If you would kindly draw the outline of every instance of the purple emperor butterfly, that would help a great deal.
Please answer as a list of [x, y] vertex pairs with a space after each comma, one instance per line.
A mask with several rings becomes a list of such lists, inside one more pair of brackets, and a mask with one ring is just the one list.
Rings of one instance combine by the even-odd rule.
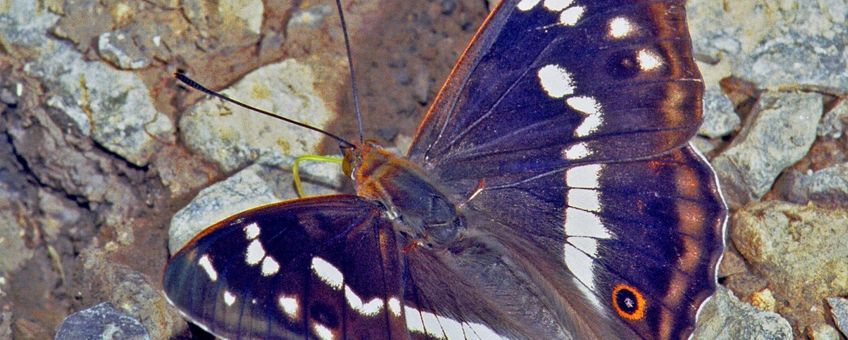
[[164, 274], [166, 296], [187, 318], [218, 336], [230, 338], [407, 339], [490, 339], [617, 338], [684, 339], [692, 332], [700, 305], [715, 291], [715, 267], [722, 251], [726, 210], [710, 166], [688, 143], [701, 123], [703, 84], [692, 56], [683, 0], [504, 0], [494, 9], [459, 60], [420, 127], [406, 157], [394, 155], [369, 142], [343, 148], [346, 168], [355, 185], [356, 195], [337, 195], [287, 201], [244, 211], [210, 227], [173, 256]]

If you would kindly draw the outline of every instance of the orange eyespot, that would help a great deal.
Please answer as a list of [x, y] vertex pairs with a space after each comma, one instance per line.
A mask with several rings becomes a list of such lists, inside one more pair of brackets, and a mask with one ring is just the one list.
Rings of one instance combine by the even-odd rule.
[[642, 320], [645, 316], [647, 302], [639, 290], [632, 286], [625, 284], [617, 284], [612, 291], [612, 304], [617, 313], [624, 318], [633, 321]]

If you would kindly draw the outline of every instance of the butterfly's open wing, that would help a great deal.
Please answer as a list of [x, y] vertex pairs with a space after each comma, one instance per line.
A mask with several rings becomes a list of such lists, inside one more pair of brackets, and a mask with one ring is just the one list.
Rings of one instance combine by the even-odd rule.
[[409, 158], [451, 180], [470, 172], [475, 176], [487, 176], [490, 184], [498, 184], [500, 176], [508, 183], [519, 174], [527, 175], [556, 170], [576, 163], [616, 161], [654, 156], [685, 144], [695, 133], [701, 122], [703, 83], [692, 56], [683, 0], [620, 0], [574, 1], [506, 0], [494, 10], [463, 55], [425, 118], [408, 153]]
[[399, 308], [403, 290], [401, 280], [402, 271], [391, 223], [380, 216], [381, 212], [375, 204], [355, 196], [344, 195], [291, 201], [262, 207], [235, 215], [209, 228], [172, 257], [164, 273], [164, 289], [169, 300], [183, 312], [187, 318], [216, 335], [232, 339], [289, 339], [298, 338], [401, 339], [409, 337]]
[[[253, 209], [230, 217], [209, 228], [191, 241], [170, 260], [164, 274], [164, 288], [167, 297], [189, 320], [217, 336], [233, 339], [292, 339], [301, 338], [334, 339], [495, 339], [505, 334], [518, 338], [529, 338], [526, 330], [510, 321], [499, 305], [487, 304], [485, 297], [452, 269], [452, 263], [441, 262], [446, 258], [438, 254], [403, 249], [405, 235], [397, 233], [378, 205], [356, 196], [338, 195], [283, 202]], [[471, 258], [478, 263], [497, 263], [493, 259]]]
[[[407, 156], [430, 172], [462, 205], [470, 233], [465, 246], [452, 252], [455, 271], [475, 280], [475, 285], [493, 301], [535, 297], [565, 329], [565, 335], [580, 338], [682, 338], [691, 333], [699, 306], [715, 289], [715, 268], [723, 247], [722, 234], [726, 211], [710, 166], [687, 143], [700, 124], [703, 85], [692, 57], [683, 1], [505, 1], [493, 12], [454, 70], [418, 132]], [[498, 278], [479, 274], [484, 269], [472, 260], [480, 248], [516, 274], [514, 283], [527, 284], [526, 293], [504, 289]], [[507, 312], [517, 320], [535, 320], [517, 307]]]

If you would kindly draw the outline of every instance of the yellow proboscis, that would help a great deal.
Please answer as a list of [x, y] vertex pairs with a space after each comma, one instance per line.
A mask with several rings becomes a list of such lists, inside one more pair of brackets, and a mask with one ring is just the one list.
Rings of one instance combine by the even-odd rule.
[[303, 198], [305, 194], [302, 187], [302, 183], [301, 179], [299, 175], [299, 163], [302, 161], [309, 161], [324, 162], [335, 163], [340, 165], [343, 164], [343, 158], [335, 156], [307, 155], [304, 155], [296, 158], [293, 163], [292, 168], [292, 173], [294, 181], [296, 191], [299, 197]]

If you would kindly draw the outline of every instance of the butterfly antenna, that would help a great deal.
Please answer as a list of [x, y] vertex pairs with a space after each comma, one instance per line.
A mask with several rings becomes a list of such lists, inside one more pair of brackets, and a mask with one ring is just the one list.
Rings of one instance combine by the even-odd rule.
[[354, 103], [354, 109], [357, 121], [360, 140], [362, 143], [364, 139], [364, 134], [363, 121], [360, 107], [360, 103], [358, 93], [358, 88], [356, 80], [355, 72], [348, 32], [342, 8], [341, 0], [336, 0], [338, 10], [345, 44], [348, 62], [351, 81], [352, 96]]
[[178, 71], [173, 75], [180, 81], [186, 85], [212, 96], [216, 97], [239, 106], [288, 123], [315, 131], [325, 135], [339, 142], [342, 147], [355, 147], [355, 145], [338, 136], [310, 125], [284, 117], [275, 114], [268, 111], [251, 106], [230, 98], [220, 93], [207, 88], [191, 79], [183, 73]]

